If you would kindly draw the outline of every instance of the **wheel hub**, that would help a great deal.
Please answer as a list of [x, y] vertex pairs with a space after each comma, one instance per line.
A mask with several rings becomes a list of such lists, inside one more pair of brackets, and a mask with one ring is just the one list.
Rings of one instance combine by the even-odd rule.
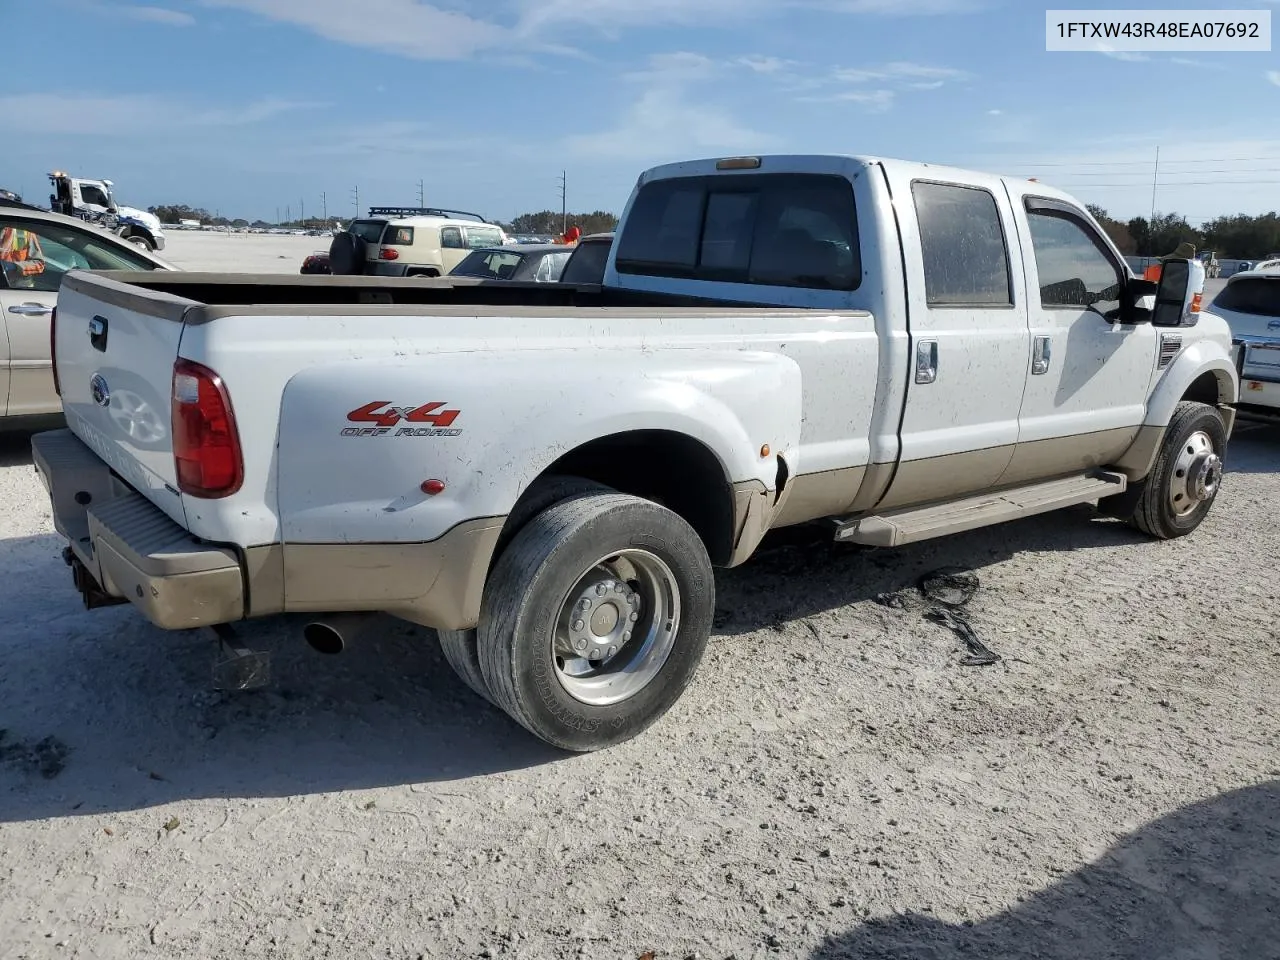
[[595, 663], [613, 658], [631, 640], [633, 626], [639, 619], [641, 603], [639, 594], [628, 584], [619, 580], [607, 579], [586, 585], [575, 602], [568, 633], [573, 655], [586, 658]]
[[577, 701], [596, 706], [615, 704], [634, 696], [658, 676], [672, 651], [680, 625], [681, 602], [675, 575], [664, 561], [645, 549], [628, 548], [591, 564], [566, 595], [554, 622], [552, 644], [556, 675], [563, 689]]
[[1197, 431], [1186, 440], [1178, 451], [1169, 483], [1169, 502], [1176, 516], [1185, 516], [1216, 496], [1223, 476], [1222, 460], [1214, 448], [1212, 440], [1204, 431]]

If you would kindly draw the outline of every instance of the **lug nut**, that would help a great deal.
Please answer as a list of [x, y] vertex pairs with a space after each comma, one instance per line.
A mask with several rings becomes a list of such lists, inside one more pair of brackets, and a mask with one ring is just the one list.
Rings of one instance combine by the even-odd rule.
[[628, 619], [632, 624], [638, 621], [638, 612], [631, 612]]
[[608, 656], [613, 657], [617, 652], [617, 645], [611, 646], [608, 650]]
[[584, 611], [588, 610], [591, 606], [591, 600], [587, 598], [582, 598], [578, 605], [579, 610]]
[[604, 596], [608, 591], [608, 587], [604, 584], [599, 584], [596, 588], [596, 594], [599, 596]]
[[589, 659], [594, 661], [600, 659], [601, 655], [601, 651], [598, 649], [592, 649], [589, 654]]
[[585, 626], [584, 621], [579, 619], [580, 620], [575, 620], [572, 624], [572, 629], [575, 631], [582, 631]]
[[583, 652], [586, 648], [587, 644], [586, 639], [581, 639], [576, 640], [574, 644], [575, 649], [579, 652]]
[[623, 638], [624, 643], [630, 641], [632, 634], [629, 630], [623, 634]]

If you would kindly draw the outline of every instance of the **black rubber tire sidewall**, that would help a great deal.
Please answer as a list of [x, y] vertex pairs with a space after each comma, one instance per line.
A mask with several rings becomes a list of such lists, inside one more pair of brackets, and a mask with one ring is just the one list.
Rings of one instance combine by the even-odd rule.
[[1210, 511], [1221, 489], [1221, 485], [1212, 498], [1184, 517], [1176, 517], [1168, 499], [1169, 486], [1179, 450], [1192, 434], [1202, 431], [1211, 437], [1215, 452], [1221, 459], [1225, 457], [1227, 438], [1225, 426], [1217, 409], [1206, 404], [1184, 401], [1178, 405], [1150, 476], [1146, 478], [1145, 487], [1133, 519], [1134, 524], [1148, 534], [1164, 539], [1172, 539], [1187, 535], [1198, 528]]
[[[676, 514], [649, 501], [619, 494], [598, 494], [561, 501], [534, 518], [516, 536], [491, 573], [478, 633], [480, 665], [496, 701], [515, 719], [541, 739], [563, 749], [582, 752], [610, 746], [636, 736], [667, 712], [691, 681], [704, 652], [712, 623], [715, 587], [713, 570], [702, 542], [688, 524]], [[600, 558], [629, 547], [641, 547], [661, 558], [672, 571], [681, 598], [681, 616], [674, 647], [661, 669], [645, 688], [619, 704], [592, 706], [572, 698], [557, 679], [549, 632], [567, 591]]]
[[[508, 543], [530, 519], [554, 504], [576, 496], [610, 491], [607, 487], [594, 481], [574, 476], [551, 475], [534, 482], [519, 499], [508, 516], [495, 551], [495, 557], [499, 557]], [[477, 630], [437, 630], [444, 658], [462, 682], [477, 695], [496, 706], [483, 675], [479, 662]]]
[[363, 241], [348, 232], [343, 232], [335, 235], [331, 243], [329, 252], [330, 272], [334, 275], [355, 275], [363, 272]]

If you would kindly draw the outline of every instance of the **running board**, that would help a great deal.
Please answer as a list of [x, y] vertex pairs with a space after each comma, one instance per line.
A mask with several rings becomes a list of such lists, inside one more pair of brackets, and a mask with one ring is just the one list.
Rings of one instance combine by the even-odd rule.
[[1115, 495], [1125, 491], [1128, 479], [1122, 474], [1097, 470], [1087, 475], [1049, 481], [924, 507], [913, 508], [849, 520], [837, 520], [836, 541], [883, 547], [899, 546], [1046, 512]]

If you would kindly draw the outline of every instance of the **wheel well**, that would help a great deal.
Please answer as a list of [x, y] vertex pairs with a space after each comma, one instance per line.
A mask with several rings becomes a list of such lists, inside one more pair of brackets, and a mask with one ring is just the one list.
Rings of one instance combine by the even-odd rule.
[[419, 276], [433, 278], [438, 278], [440, 275], [439, 271], [433, 268], [427, 268], [425, 269], [420, 269], [410, 270], [406, 272], [406, 277]]
[[593, 480], [628, 494], [660, 502], [687, 521], [702, 539], [713, 564], [725, 565], [732, 555], [734, 536], [733, 496], [720, 461], [709, 449], [697, 440], [670, 431], [649, 430], [628, 432], [594, 440], [562, 456], [545, 471], [543, 475], [571, 475]]
[[1187, 401], [1199, 402], [1214, 406], [1220, 403], [1229, 401], [1230, 397], [1224, 395], [1223, 389], [1225, 385], [1213, 371], [1202, 374], [1190, 385], [1183, 395], [1182, 400]]

